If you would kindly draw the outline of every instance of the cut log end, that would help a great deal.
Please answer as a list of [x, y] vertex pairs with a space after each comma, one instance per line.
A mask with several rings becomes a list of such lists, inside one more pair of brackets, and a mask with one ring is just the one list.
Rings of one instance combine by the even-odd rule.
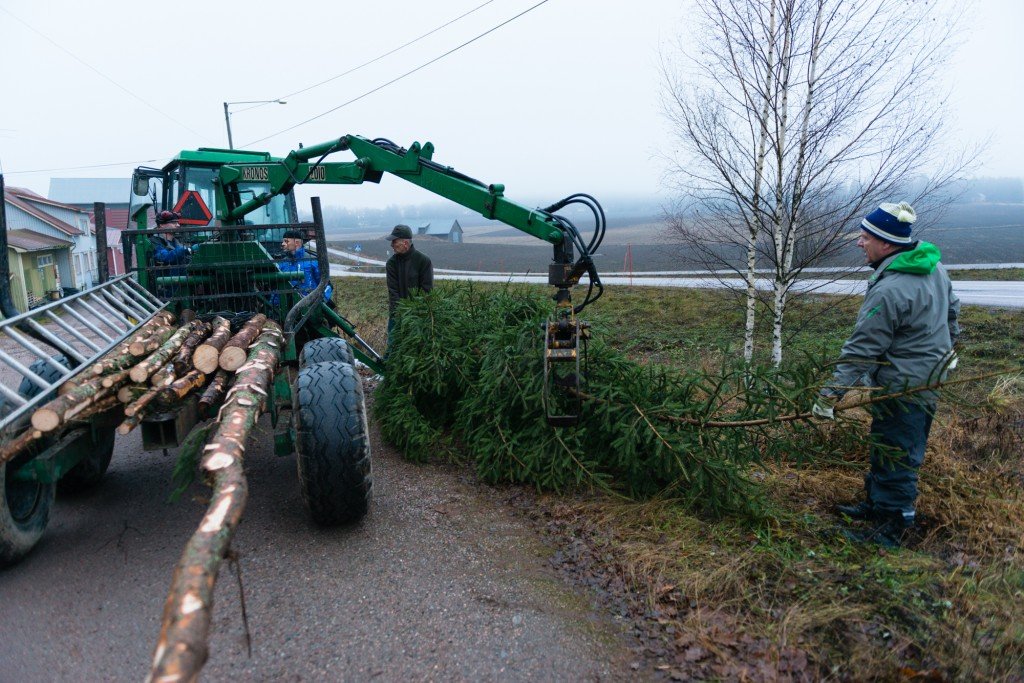
[[219, 366], [220, 351], [213, 345], [203, 344], [196, 349], [193, 355], [193, 364], [194, 368], [206, 374], [214, 373]]
[[54, 430], [60, 426], [62, 421], [59, 414], [55, 411], [44, 406], [36, 410], [33, 414], [31, 420], [33, 428], [42, 432], [49, 432]]
[[244, 364], [246, 360], [247, 354], [246, 350], [241, 348], [229, 346], [222, 351], [219, 356], [219, 367], [229, 372], [234, 372]]

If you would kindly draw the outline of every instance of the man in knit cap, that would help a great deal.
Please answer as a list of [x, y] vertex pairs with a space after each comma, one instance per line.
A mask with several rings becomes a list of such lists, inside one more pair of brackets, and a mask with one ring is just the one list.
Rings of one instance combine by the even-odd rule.
[[[894, 394], [939, 383], [957, 362], [953, 347], [959, 335], [958, 315], [960, 306], [934, 244], [910, 239], [916, 215], [912, 207], [905, 202], [898, 204], [884, 203], [862, 220], [857, 246], [862, 249], [873, 270], [853, 333], [845, 343], [832, 379], [821, 391], [812, 412], [821, 419], [834, 419], [834, 405], [850, 388], [860, 385], [873, 387], [879, 395]], [[872, 405], [870, 471], [865, 477], [866, 499], [858, 504], [837, 506], [837, 510], [848, 518], [872, 522], [874, 527], [865, 532], [847, 530], [848, 538], [891, 546], [899, 545], [906, 531], [914, 525], [918, 477], [937, 401], [936, 391], [918, 391]]]
[[390, 339], [394, 324], [395, 313], [399, 300], [410, 297], [414, 292], [430, 292], [433, 287], [433, 270], [430, 258], [415, 249], [412, 243], [412, 229], [405, 225], [396, 225], [391, 233], [383, 238], [391, 242], [393, 254], [386, 262], [386, 277], [388, 292], [389, 315], [387, 328], [390, 346]]

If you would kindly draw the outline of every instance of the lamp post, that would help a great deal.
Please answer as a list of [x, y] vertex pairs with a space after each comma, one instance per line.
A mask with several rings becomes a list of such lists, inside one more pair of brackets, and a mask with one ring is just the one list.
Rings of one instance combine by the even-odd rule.
[[286, 101], [282, 100], [263, 100], [259, 101], [239, 101], [225, 102], [223, 103], [226, 126], [229, 145], [229, 149], [234, 149], [233, 144], [231, 128], [230, 113], [229, 106], [239, 104], [264, 104], [271, 103], [286, 104]]

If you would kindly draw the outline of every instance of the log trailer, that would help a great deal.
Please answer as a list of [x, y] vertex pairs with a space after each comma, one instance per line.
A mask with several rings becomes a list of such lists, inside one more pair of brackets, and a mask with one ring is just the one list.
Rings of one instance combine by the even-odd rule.
[[[146, 210], [139, 212], [135, 228], [122, 233], [127, 274], [110, 279], [101, 271], [99, 286], [25, 312], [16, 311], [11, 299], [4, 207], [0, 204], [0, 471], [0, 568], [25, 557], [44, 533], [56, 490], [76, 491], [97, 485], [109, 465], [116, 435], [139, 427], [144, 450], [190, 449], [214, 489], [208, 511], [176, 568], [153, 665], [154, 677], [195, 674], [206, 658], [213, 582], [245, 503], [247, 489], [242, 464], [248, 434], [262, 413], [270, 413], [276, 455], [296, 457], [301, 492], [312, 519], [323, 526], [358, 521], [368, 510], [372, 485], [365, 405], [357, 360], [379, 374], [386, 372], [384, 361], [337, 309], [345, 304], [343, 292], [327, 299], [330, 267], [319, 198], [312, 199], [312, 222], [298, 222], [293, 189], [296, 184], [362, 184], [391, 174], [552, 244], [549, 283], [555, 287], [554, 312], [542, 329], [547, 417], [554, 427], [577, 423], [580, 389], [589, 326], [576, 316], [603, 291], [591, 257], [604, 237], [605, 219], [600, 205], [590, 195], [576, 194], [544, 208], [527, 208], [505, 198], [502, 184], [485, 184], [433, 160], [434, 145], [414, 143], [407, 150], [387, 140], [349, 135], [277, 158], [261, 152], [205, 148], [182, 152], [162, 169], [139, 167], [133, 174], [134, 194], [152, 196], [154, 208], [180, 210], [182, 227], [171, 230], [147, 224]], [[304, 270], [281, 253], [284, 232], [298, 230], [314, 244], [320, 279], [312, 288]], [[588, 208], [594, 217], [594, 232], [587, 241], [570, 219], [556, 212], [575, 203]], [[189, 245], [185, 259], [158, 259], [162, 239]], [[585, 274], [590, 281], [584, 300], [574, 304], [570, 293]], [[327, 155], [351, 151], [355, 161], [326, 162]]]

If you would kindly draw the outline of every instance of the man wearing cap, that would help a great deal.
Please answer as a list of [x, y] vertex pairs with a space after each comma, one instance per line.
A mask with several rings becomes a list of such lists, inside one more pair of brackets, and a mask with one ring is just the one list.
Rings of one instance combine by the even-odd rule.
[[[934, 244], [911, 240], [911, 229], [917, 215], [908, 203], [884, 203], [863, 219], [857, 246], [863, 250], [867, 261], [874, 269], [852, 334], [845, 343], [831, 381], [821, 390], [812, 413], [822, 419], [834, 419], [834, 404], [851, 388], [860, 384], [875, 388], [881, 396], [939, 383], [957, 362], [953, 347], [959, 335], [958, 317], [960, 306]], [[899, 545], [905, 532], [914, 525], [918, 477], [937, 401], [936, 391], [922, 391], [872, 404], [870, 471], [865, 477], [866, 500], [857, 504], [836, 506], [838, 511], [849, 518], [874, 522], [874, 527], [866, 532], [847, 531], [848, 538], [891, 546]]]
[[[157, 266], [178, 266], [187, 264], [191, 259], [191, 251], [179, 241], [175, 232], [165, 232], [166, 229], [172, 231], [180, 228], [180, 214], [173, 211], [163, 210], [156, 217], [158, 234], [150, 238], [154, 249], [154, 258]], [[161, 270], [160, 275], [182, 275], [182, 268], [166, 268]]]
[[405, 225], [396, 225], [393, 230], [385, 239], [389, 240], [394, 253], [386, 262], [386, 272], [389, 301], [389, 311], [388, 330], [389, 338], [393, 326], [394, 314], [399, 300], [411, 296], [414, 291], [430, 292], [433, 286], [433, 270], [431, 260], [424, 254], [416, 250], [412, 243], [412, 229]]
[[[295, 283], [295, 287], [301, 295], [305, 296], [315, 289], [319, 283], [321, 275], [317, 258], [305, 250], [304, 245], [307, 237], [299, 230], [287, 230], [284, 234], [282, 240], [282, 249], [284, 253], [284, 260], [278, 262], [280, 270], [287, 272], [301, 272], [305, 275], [303, 281]], [[331, 300], [334, 289], [329, 281], [323, 294], [326, 300]]]

